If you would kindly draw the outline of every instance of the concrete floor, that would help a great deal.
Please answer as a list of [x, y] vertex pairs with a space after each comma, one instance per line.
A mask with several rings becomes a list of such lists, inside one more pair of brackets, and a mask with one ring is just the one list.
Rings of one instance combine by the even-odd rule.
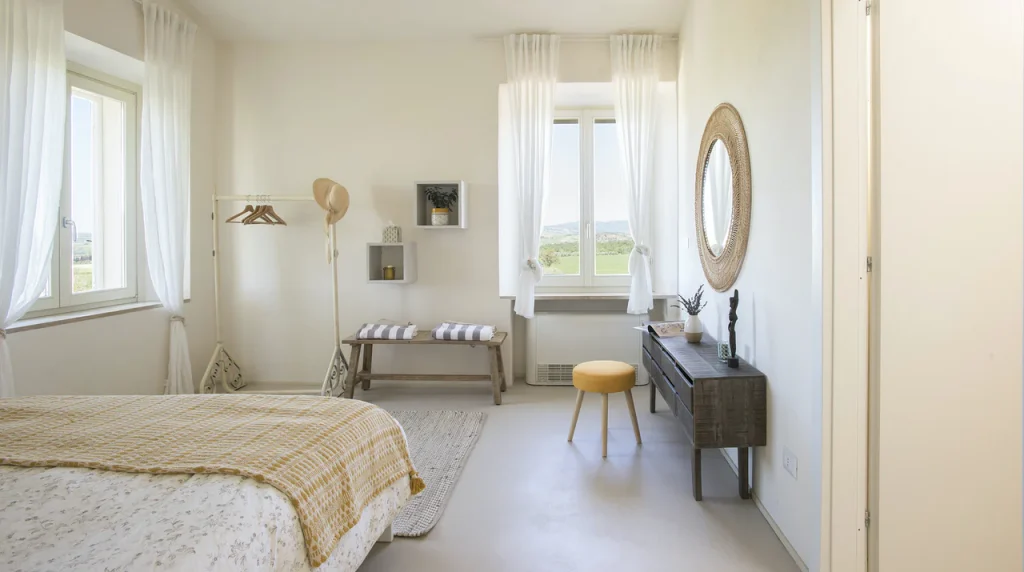
[[356, 396], [391, 410], [434, 409], [478, 410], [488, 414], [478, 442], [469, 459], [445, 511], [436, 527], [423, 538], [397, 538], [390, 544], [378, 543], [359, 570], [363, 572], [477, 572], [506, 571], [669, 572], [794, 571], [798, 568], [752, 502], [738, 499], [736, 476], [722, 457], [710, 450], [703, 454], [703, 502], [695, 502], [691, 494], [690, 446], [677, 423], [659, 400], [659, 413], [648, 413], [648, 387], [633, 389], [644, 446], [637, 448], [622, 393], [610, 396], [608, 459], [601, 459], [600, 396], [587, 395], [572, 444], [566, 441], [576, 393], [574, 388], [531, 387], [520, 382], [509, 388], [500, 407], [492, 404], [490, 387], [483, 383], [452, 384], [377, 382], [369, 392], [357, 391]]

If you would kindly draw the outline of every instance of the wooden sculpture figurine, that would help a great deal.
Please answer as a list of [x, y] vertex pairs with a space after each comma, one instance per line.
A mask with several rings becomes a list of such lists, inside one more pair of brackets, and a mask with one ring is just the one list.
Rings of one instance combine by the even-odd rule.
[[729, 317], [729, 323], [728, 327], [729, 333], [730, 356], [727, 362], [729, 368], [739, 368], [739, 362], [736, 351], [736, 333], [735, 329], [737, 318], [738, 294], [738, 288], [729, 299], [730, 306]]

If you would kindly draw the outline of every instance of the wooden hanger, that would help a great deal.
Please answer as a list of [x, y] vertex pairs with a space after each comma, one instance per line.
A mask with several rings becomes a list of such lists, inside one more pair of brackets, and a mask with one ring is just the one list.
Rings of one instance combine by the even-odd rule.
[[247, 225], [252, 224], [275, 224], [273, 220], [266, 215], [267, 207], [266, 205], [257, 205], [253, 213], [246, 217], [242, 222]]
[[[254, 207], [252, 204], [247, 204], [243, 210], [227, 219], [225, 222], [239, 223], [247, 225], [250, 224], [267, 224], [274, 225], [279, 224], [288, 225], [274, 210], [272, 205], [268, 204], [258, 204]], [[266, 196], [256, 195], [256, 203], [262, 203]]]
[[272, 204], [267, 204], [267, 210], [266, 214], [274, 220], [274, 224], [287, 225], [287, 222], [276, 213], [274, 209]]
[[225, 222], [232, 223], [243, 223], [243, 220], [235, 220], [246, 215], [250, 213], [254, 212], [254, 208], [251, 204], [247, 204], [243, 210], [227, 219]]
[[266, 216], [267, 206], [263, 204], [263, 196], [257, 194], [256, 199], [257, 204], [249, 215], [244, 218], [241, 222], [246, 225], [253, 224], [275, 224], [274, 221]]

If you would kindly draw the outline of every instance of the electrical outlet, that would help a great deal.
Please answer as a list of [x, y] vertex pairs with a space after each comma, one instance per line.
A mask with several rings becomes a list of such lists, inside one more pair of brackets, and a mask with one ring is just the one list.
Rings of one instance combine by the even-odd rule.
[[786, 447], [783, 448], [783, 468], [795, 479], [797, 479], [798, 471], [798, 461], [796, 456]]

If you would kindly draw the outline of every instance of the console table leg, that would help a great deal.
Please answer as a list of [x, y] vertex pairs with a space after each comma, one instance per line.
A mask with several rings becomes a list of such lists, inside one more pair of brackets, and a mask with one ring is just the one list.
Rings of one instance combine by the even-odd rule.
[[739, 494], [742, 499], [750, 499], [749, 476], [749, 457], [748, 448], [740, 446], [737, 450], [738, 455], [739, 489]]
[[656, 395], [656, 389], [653, 380], [649, 380], [650, 390], [650, 403], [649, 407], [651, 413], [655, 413]]
[[373, 345], [370, 344], [365, 347], [365, 354], [363, 357], [362, 372], [368, 375], [362, 382], [362, 388], [364, 391], [370, 389], [371, 385], [371, 381], [369, 375], [371, 372], [372, 365]]
[[350, 399], [354, 397], [355, 387], [359, 365], [360, 351], [363, 344], [353, 344], [351, 350], [349, 362], [349, 369], [345, 387], [345, 397]]
[[692, 468], [693, 474], [692, 478], [693, 488], [693, 496], [696, 501], [702, 501], [701, 465], [701, 449], [694, 447], [692, 450]]

